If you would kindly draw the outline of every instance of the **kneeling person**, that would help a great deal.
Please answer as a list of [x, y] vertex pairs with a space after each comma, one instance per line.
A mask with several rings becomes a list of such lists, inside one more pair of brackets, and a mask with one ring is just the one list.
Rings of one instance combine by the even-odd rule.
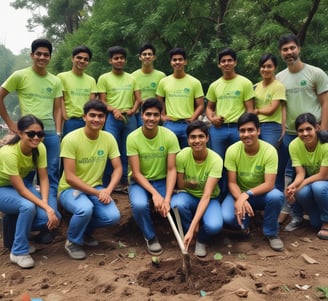
[[[111, 196], [114, 187], [118, 184], [122, 174], [122, 167], [120, 159], [120, 155], [116, 141], [113, 136], [109, 133], [102, 131], [105, 122], [107, 111], [105, 104], [98, 100], [94, 99], [85, 104], [83, 118], [85, 122], [85, 126], [70, 133], [64, 137], [61, 146], [61, 157], [63, 158], [64, 172], [60, 180], [59, 187], [59, 200], [64, 209], [72, 214], [68, 229], [67, 238], [65, 245], [65, 250], [72, 259], [83, 259], [87, 256], [82, 247], [83, 245], [94, 246], [99, 243], [92, 237], [93, 231], [97, 228], [117, 224], [120, 218], [120, 213], [116, 205]], [[103, 186], [102, 179], [108, 157], [110, 159], [113, 167], [113, 171], [109, 185], [106, 187]]]

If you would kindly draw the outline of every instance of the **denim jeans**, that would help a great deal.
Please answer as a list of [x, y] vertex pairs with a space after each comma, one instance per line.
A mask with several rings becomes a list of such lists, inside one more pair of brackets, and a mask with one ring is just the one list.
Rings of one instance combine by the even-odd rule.
[[62, 136], [63, 137], [67, 134], [79, 128], [81, 128], [85, 126], [85, 123], [82, 117], [80, 118], [72, 118], [64, 121]]
[[[208, 242], [211, 236], [219, 233], [222, 229], [223, 225], [223, 221], [221, 207], [218, 198], [210, 199], [209, 203], [200, 222], [200, 225], [197, 240], [202, 243]], [[184, 232], [185, 233], [187, 232], [193, 219], [197, 209], [200, 199], [186, 192], [180, 192], [173, 195], [171, 202], [171, 207], [173, 208], [177, 207], [179, 211]]]
[[[37, 206], [32, 202], [23, 197], [11, 186], [0, 187], [0, 211], [10, 215], [14, 218], [17, 218], [14, 242], [11, 251], [15, 255], [29, 254], [29, 245], [28, 238], [32, 230], [39, 230], [47, 226], [48, 217], [44, 209]], [[49, 196], [48, 203], [55, 211], [57, 217], [61, 220], [61, 215], [57, 209], [57, 199]], [[28, 189], [41, 200], [40, 192], [36, 191], [32, 184], [25, 184]]]
[[[145, 239], [149, 240], [153, 239], [156, 235], [152, 219], [151, 218], [150, 202], [152, 197], [150, 193], [137, 183], [132, 180], [129, 189], [129, 198], [134, 219], [141, 231]], [[152, 186], [157, 190], [162, 197], [165, 197], [166, 191], [166, 179], [161, 179], [163, 180], [149, 181]]]
[[168, 120], [163, 123], [163, 126], [171, 130], [177, 136], [179, 143], [181, 149], [188, 146], [188, 142], [187, 135], [186, 131], [188, 124], [186, 121], [182, 120], [176, 121], [172, 121]]
[[260, 131], [261, 129], [260, 139], [267, 142], [272, 145], [277, 149], [278, 149], [278, 142], [282, 132], [282, 128], [281, 124], [274, 122], [264, 122], [260, 124]]
[[[249, 197], [248, 201], [250, 204], [254, 212], [258, 210], [264, 210], [263, 230], [264, 236], [273, 236], [278, 234], [279, 228], [278, 218], [284, 201], [284, 196], [282, 192], [275, 188], [274, 189], [262, 195]], [[222, 212], [224, 224], [237, 228], [240, 227], [237, 222], [235, 214], [235, 206], [234, 208], [235, 201], [232, 195], [229, 193], [224, 200], [222, 204]], [[250, 218], [247, 214], [243, 220], [243, 224], [246, 229], [249, 226]]]
[[310, 220], [311, 225], [318, 229], [322, 227], [322, 223], [328, 223], [328, 181], [317, 181], [312, 183], [305, 186], [300, 190], [295, 195], [297, 203], [309, 214]]
[[[123, 172], [121, 183], [128, 183], [128, 161], [126, 147], [126, 140], [128, 135], [137, 128], [137, 124], [136, 120], [135, 115], [130, 116], [126, 116], [126, 121], [116, 120], [112, 113], [109, 113], [107, 117], [105, 125], [104, 130], [112, 134], [116, 140], [118, 144], [119, 150], [121, 155], [121, 159]], [[107, 186], [110, 181], [110, 177], [112, 172], [112, 166], [109, 160], [107, 166], [105, 170], [103, 180], [104, 186]]]
[[[88, 195], [72, 188], [69, 188], [61, 192], [59, 199], [61, 204], [65, 210], [72, 214], [69, 224], [67, 236], [67, 239], [72, 242], [79, 245], [83, 245], [84, 241], [84, 235], [92, 235], [93, 231], [97, 228], [115, 225], [119, 222], [120, 217], [120, 213], [113, 199], [108, 205], [103, 203], [94, 195]], [[103, 186], [97, 186], [96, 189], [103, 189]]]

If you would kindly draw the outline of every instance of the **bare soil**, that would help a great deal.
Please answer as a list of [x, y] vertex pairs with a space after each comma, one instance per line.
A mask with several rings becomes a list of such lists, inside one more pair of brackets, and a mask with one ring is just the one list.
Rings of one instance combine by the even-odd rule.
[[[24, 270], [9, 262], [9, 251], [0, 246], [0, 300], [26, 301], [28, 296], [46, 301], [81, 300], [94, 301], [117, 300], [138, 300], [159, 301], [180, 300], [184, 301], [205, 300], [235, 301], [240, 300], [260, 301], [287, 300], [324, 300], [323, 294], [317, 287], [326, 288], [328, 301], [328, 241], [318, 239], [314, 230], [305, 222], [303, 227], [291, 233], [281, 231], [280, 235], [285, 244], [284, 252], [272, 252], [262, 233], [262, 218], [260, 213], [252, 220], [250, 237], [245, 237], [242, 233], [225, 230], [213, 239], [208, 247], [208, 255], [201, 260], [192, 254], [193, 246], [190, 247], [191, 271], [190, 279], [186, 283], [182, 267], [182, 256], [168, 221], [154, 214], [155, 226], [161, 243], [165, 250], [161, 256], [154, 258], [146, 252], [145, 242], [132, 217], [127, 195], [115, 193], [114, 197], [121, 212], [122, 217], [119, 225], [108, 229], [98, 229], [94, 236], [100, 241], [99, 247], [85, 247], [88, 255], [85, 260], [78, 261], [70, 259], [64, 251], [68, 218], [66, 215], [54, 241], [51, 245], [35, 245], [38, 251], [32, 255], [36, 262], [35, 268]], [[160, 262], [154, 263], [154, 259]]]

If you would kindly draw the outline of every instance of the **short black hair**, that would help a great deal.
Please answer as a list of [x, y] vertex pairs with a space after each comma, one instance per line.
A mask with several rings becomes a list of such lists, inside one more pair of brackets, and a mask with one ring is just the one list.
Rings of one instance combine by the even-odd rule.
[[89, 56], [89, 60], [91, 60], [92, 56], [92, 51], [87, 46], [83, 45], [78, 45], [80, 46], [75, 47], [72, 52], [72, 57], [73, 57], [80, 53], [87, 53]]
[[174, 48], [170, 50], [169, 53], [171, 59], [174, 55], [182, 55], [185, 60], [187, 56], [186, 53], [186, 52], [184, 48]]
[[159, 111], [161, 114], [163, 110], [163, 104], [159, 99], [155, 98], [148, 98], [143, 102], [141, 106], [141, 110], [142, 114], [148, 109], [154, 107], [156, 107]]
[[248, 112], [244, 112], [239, 118], [237, 122], [238, 131], [240, 127], [246, 123], [251, 122], [253, 122], [256, 128], [258, 129], [260, 128], [260, 124], [258, 116], [256, 114]]
[[285, 34], [281, 36], [280, 36], [278, 44], [279, 50], [281, 50], [282, 46], [288, 43], [293, 42], [299, 47], [300, 47], [300, 42], [298, 38], [295, 34], [289, 33], [290, 34]]
[[224, 48], [226, 49], [221, 50], [218, 55], [218, 62], [220, 62], [223, 56], [227, 56], [228, 55], [232, 57], [235, 62], [237, 59], [237, 55], [235, 51], [233, 49], [229, 48]]
[[98, 99], [92, 99], [85, 103], [83, 110], [85, 115], [92, 109], [94, 109], [98, 111], [102, 112], [107, 115], [107, 108], [105, 104], [101, 101]]
[[139, 55], [141, 55], [143, 51], [147, 49], [151, 49], [153, 53], [154, 56], [156, 54], [156, 50], [154, 46], [150, 43], [145, 43], [140, 47], [139, 51]]
[[52, 45], [50, 41], [46, 39], [41, 38], [33, 41], [31, 45], [31, 52], [33, 53], [35, 52], [37, 48], [42, 47], [48, 48], [50, 55], [52, 54]]
[[111, 58], [116, 54], [122, 54], [126, 59], [127, 54], [126, 50], [123, 47], [119, 46], [113, 46], [109, 48], [108, 49], [108, 57]]
[[188, 124], [186, 131], [188, 138], [190, 134], [190, 133], [196, 129], [198, 129], [202, 131], [206, 136], [207, 137], [209, 136], [209, 132], [208, 127], [204, 122], [198, 119], [197, 119]]
[[259, 67], [263, 67], [262, 66], [266, 61], [271, 60], [273, 63], [275, 67], [277, 67], [277, 63], [278, 61], [276, 56], [270, 53], [267, 53], [262, 55], [259, 61]]

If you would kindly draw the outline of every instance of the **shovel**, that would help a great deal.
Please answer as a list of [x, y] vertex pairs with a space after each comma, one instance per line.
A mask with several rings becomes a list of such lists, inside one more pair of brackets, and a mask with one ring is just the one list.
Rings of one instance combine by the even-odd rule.
[[[168, 212], [167, 217], [175, 236], [177, 240], [178, 244], [183, 256], [182, 255], [183, 258], [182, 271], [185, 276], [185, 280], [188, 284], [189, 287], [191, 285], [190, 280], [190, 258], [186, 249], [185, 249], [181, 235], [181, 231], [180, 234], [174, 222], [170, 213], [171, 212]], [[180, 223], [181, 225], [181, 220]], [[181, 229], [182, 231], [182, 226]], [[182, 234], [183, 236], [183, 231]]]

